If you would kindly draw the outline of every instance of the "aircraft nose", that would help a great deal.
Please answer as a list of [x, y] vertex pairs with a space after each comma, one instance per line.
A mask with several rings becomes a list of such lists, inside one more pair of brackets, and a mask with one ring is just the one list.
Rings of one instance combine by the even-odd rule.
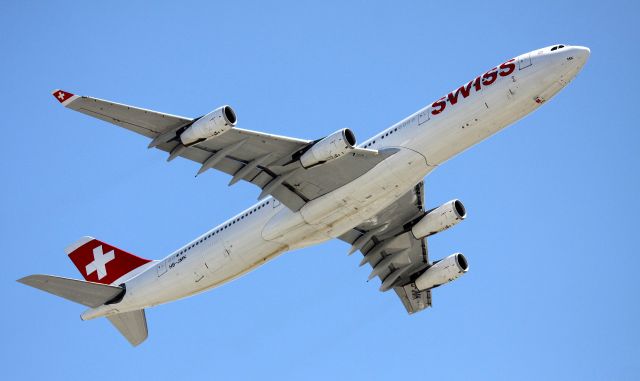
[[590, 49], [587, 47], [579, 46], [575, 46], [571, 49], [575, 51], [575, 54], [576, 58], [585, 61], [590, 55]]
[[563, 62], [563, 66], [571, 72], [575, 74], [582, 69], [590, 55], [590, 49], [586, 47], [580, 46], [568, 46], [561, 50], [563, 51], [559, 54], [558, 58]]
[[574, 46], [570, 48], [570, 53], [574, 58], [573, 63], [576, 73], [582, 69], [590, 55], [590, 49], [586, 47], [580, 46]]

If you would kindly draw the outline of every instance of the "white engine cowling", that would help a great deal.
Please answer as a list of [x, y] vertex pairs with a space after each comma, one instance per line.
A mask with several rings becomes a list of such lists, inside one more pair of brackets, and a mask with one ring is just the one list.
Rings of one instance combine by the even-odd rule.
[[418, 239], [426, 237], [442, 231], [451, 227], [466, 218], [466, 211], [464, 206], [460, 200], [454, 199], [430, 211], [416, 224], [411, 229], [413, 235]]
[[180, 135], [180, 139], [185, 146], [191, 145], [204, 140], [220, 135], [235, 126], [237, 121], [236, 114], [230, 106], [223, 106], [215, 110], [198, 119]]
[[300, 162], [304, 168], [308, 168], [312, 166], [338, 158], [346, 154], [353, 149], [356, 143], [356, 137], [350, 129], [345, 128], [337, 131], [317, 142], [300, 157]]
[[455, 253], [435, 263], [416, 279], [415, 284], [420, 291], [433, 288], [452, 281], [456, 279], [468, 271], [468, 264], [466, 258], [460, 253]]

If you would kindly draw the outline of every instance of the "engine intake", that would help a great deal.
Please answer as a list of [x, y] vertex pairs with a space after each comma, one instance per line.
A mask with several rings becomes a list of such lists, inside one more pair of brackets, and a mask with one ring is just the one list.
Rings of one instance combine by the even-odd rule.
[[228, 104], [213, 111], [198, 119], [192, 124], [180, 135], [180, 139], [185, 146], [192, 145], [219, 135], [227, 131], [236, 125], [237, 120], [236, 115], [232, 108]]
[[418, 239], [420, 239], [440, 232], [453, 226], [466, 218], [466, 209], [460, 200], [454, 199], [426, 213], [411, 229], [413, 235]]
[[350, 129], [346, 128], [337, 131], [319, 141], [306, 151], [302, 155], [299, 160], [303, 167], [307, 168], [333, 160], [343, 156], [353, 150], [356, 144], [356, 139], [354, 134]]
[[435, 263], [417, 278], [415, 282], [416, 287], [421, 291], [433, 288], [452, 281], [458, 278], [467, 272], [469, 267], [466, 258], [460, 253], [455, 253]]

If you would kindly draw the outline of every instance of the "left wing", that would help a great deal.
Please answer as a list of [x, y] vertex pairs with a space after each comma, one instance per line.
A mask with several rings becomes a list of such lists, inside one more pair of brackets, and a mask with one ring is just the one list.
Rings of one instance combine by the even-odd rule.
[[396, 151], [392, 149], [377, 151], [358, 148], [354, 153], [348, 154], [320, 165], [304, 168], [299, 165], [298, 157], [318, 141], [293, 138], [237, 128], [233, 128], [215, 137], [187, 146], [180, 143], [179, 134], [199, 119], [195, 119], [158, 112], [85, 96], [80, 96], [61, 90], [55, 90], [52, 95], [66, 107], [124, 128], [152, 139], [149, 145], [169, 153], [168, 162], [179, 156], [201, 164], [198, 174], [212, 168], [219, 170], [232, 176], [229, 186], [241, 180], [250, 182], [258, 186], [262, 191], [259, 198], [271, 195], [296, 212], [307, 202], [339, 188], [365, 173]]
[[364, 254], [360, 265], [369, 264], [372, 268], [369, 278], [379, 277], [381, 281], [380, 291], [386, 291], [393, 288], [403, 303], [408, 313], [414, 313], [431, 306], [431, 290], [419, 291], [413, 282], [416, 274], [430, 265], [428, 254], [426, 239], [416, 239], [407, 227], [413, 222], [424, 215], [424, 184], [422, 181], [410, 191], [369, 221], [362, 224], [338, 238], [352, 245], [350, 254], [358, 250]]

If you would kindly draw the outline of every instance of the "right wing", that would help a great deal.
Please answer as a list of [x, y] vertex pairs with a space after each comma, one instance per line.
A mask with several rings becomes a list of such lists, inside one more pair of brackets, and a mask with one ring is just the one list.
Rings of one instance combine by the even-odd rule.
[[369, 264], [372, 269], [369, 280], [375, 277], [379, 278], [381, 282], [380, 291], [386, 291], [392, 288], [400, 298], [408, 313], [412, 314], [431, 306], [431, 290], [419, 291], [414, 284], [415, 277], [430, 265], [426, 239], [416, 239], [407, 227], [413, 222], [424, 215], [424, 186], [423, 181], [408, 192], [374, 217], [341, 236], [338, 238], [352, 245], [350, 254], [358, 250], [364, 255], [360, 265]]
[[250, 182], [262, 189], [259, 199], [270, 194], [292, 210], [297, 211], [307, 202], [339, 188], [365, 173], [396, 151], [392, 149], [380, 151], [358, 149], [358, 153], [350, 154], [323, 164], [306, 169], [296, 165], [298, 156], [317, 141], [293, 138], [237, 128], [233, 128], [213, 138], [186, 147], [180, 143], [179, 133], [197, 120], [190, 118], [158, 112], [85, 96], [80, 96], [56, 89], [53, 94], [65, 107], [119, 126], [152, 139], [148, 147], [154, 147], [169, 153], [169, 161], [179, 156], [201, 164], [200, 173], [210, 168], [219, 170], [232, 176], [229, 186], [241, 180]]

